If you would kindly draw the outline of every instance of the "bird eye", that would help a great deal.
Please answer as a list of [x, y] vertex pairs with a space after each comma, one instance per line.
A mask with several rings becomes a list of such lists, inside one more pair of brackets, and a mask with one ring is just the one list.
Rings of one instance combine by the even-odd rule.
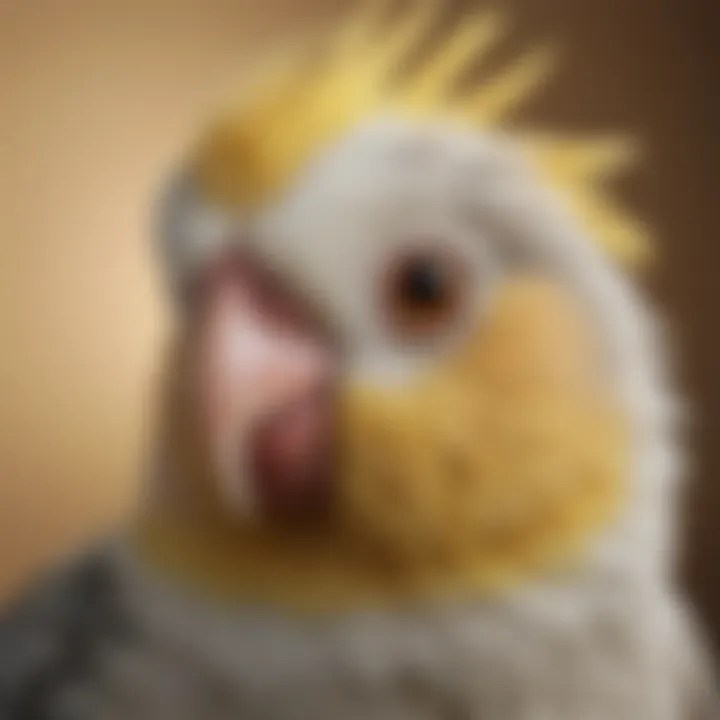
[[430, 248], [419, 248], [400, 254], [390, 264], [384, 281], [384, 309], [394, 332], [401, 335], [413, 337], [426, 336], [442, 330], [457, 316], [464, 295], [464, 274], [461, 262], [451, 252]]

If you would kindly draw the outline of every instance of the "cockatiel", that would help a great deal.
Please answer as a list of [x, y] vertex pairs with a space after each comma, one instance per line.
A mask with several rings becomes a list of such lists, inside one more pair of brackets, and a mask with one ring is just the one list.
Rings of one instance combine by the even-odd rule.
[[469, 90], [461, 79], [500, 35], [494, 14], [465, 19], [425, 60], [412, 60], [435, 16], [425, 6], [389, 25], [363, 14], [321, 46], [275, 62], [203, 134], [163, 202], [162, 236], [179, 312], [169, 356], [155, 463], [142, 509], [132, 527], [52, 575], [16, 604], [0, 627], [0, 718], [322, 720], [678, 720], [720, 717], [713, 693], [711, 671], [672, 582], [674, 492], [679, 474], [674, 405], [649, 311], [627, 278], [649, 255], [643, 232], [605, 195], [605, 180], [629, 159], [630, 147], [623, 139], [580, 139], [502, 129], [510, 110], [532, 94], [548, 71], [543, 51]]

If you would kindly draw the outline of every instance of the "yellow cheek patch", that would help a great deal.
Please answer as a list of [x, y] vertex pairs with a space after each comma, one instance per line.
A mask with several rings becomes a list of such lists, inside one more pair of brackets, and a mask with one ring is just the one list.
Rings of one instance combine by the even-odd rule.
[[226, 598], [253, 599], [322, 610], [440, 594], [462, 596], [490, 591], [552, 568], [581, 555], [582, 549], [612, 518], [622, 501], [629, 466], [625, 426], [598, 364], [599, 353], [588, 321], [577, 309], [575, 300], [548, 283], [525, 279], [502, 287], [471, 337], [433, 369], [402, 388], [349, 387], [341, 403], [341, 450], [338, 471], [339, 505], [334, 526], [312, 535], [235, 523], [199, 505], [194, 521], [150, 522], [139, 532], [144, 555]]
[[379, 551], [402, 563], [425, 565], [430, 561], [464, 568], [483, 586], [498, 577], [528, 570], [539, 561], [553, 560], [572, 551], [612, 513], [623, 486], [627, 457], [622, 421], [607, 391], [589, 328], [566, 295], [548, 284], [532, 281], [506, 286], [464, 349], [411, 386], [390, 391], [364, 387], [351, 390], [345, 404], [344, 457], [348, 469], [342, 488], [347, 523]]

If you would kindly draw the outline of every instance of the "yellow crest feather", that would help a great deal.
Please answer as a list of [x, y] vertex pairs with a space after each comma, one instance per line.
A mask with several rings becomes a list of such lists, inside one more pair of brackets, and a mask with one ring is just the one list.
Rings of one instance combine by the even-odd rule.
[[436, 103], [450, 92], [464, 70], [472, 64], [478, 63], [483, 57], [500, 38], [503, 26], [502, 18], [494, 13], [486, 13], [463, 24], [452, 35], [440, 54], [429, 61], [408, 84], [406, 95], [409, 102], [419, 105]]
[[[367, 6], [314, 58], [309, 52], [286, 54], [264, 74], [246, 101], [224, 112], [201, 143], [197, 158], [197, 172], [204, 189], [216, 201], [246, 207], [258, 206], [283, 187], [312, 156], [363, 119], [386, 108], [411, 116], [451, 117], [480, 128], [498, 129], [520, 106], [532, 98], [550, 74], [553, 57], [545, 47], [526, 55], [477, 87], [461, 93], [456, 89], [466, 70], [480, 62], [504, 34], [504, 21], [498, 14], [488, 12], [465, 20], [421, 67], [401, 72], [403, 61], [424, 42], [438, 14], [439, 2], [428, 1], [384, 33], [378, 32], [385, 4], [381, 1]], [[600, 246], [616, 260], [631, 267], [645, 263], [650, 255], [645, 231], [606, 196], [605, 180], [629, 166], [634, 158], [634, 146], [625, 138], [576, 139], [552, 135], [530, 137], [518, 135], [518, 139], [544, 179], [559, 191], [573, 213]]]

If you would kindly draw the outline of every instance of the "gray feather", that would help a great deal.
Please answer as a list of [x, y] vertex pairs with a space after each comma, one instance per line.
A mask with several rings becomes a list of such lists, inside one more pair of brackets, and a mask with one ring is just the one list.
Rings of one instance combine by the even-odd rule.
[[13, 603], [0, 619], [0, 718], [16, 720], [50, 720], [78, 716], [77, 705], [100, 680], [100, 654], [108, 645], [128, 642], [132, 636], [129, 619], [124, 609], [117, 575], [110, 555], [99, 550], [74, 561], [70, 565], [40, 579], [31, 590]]

